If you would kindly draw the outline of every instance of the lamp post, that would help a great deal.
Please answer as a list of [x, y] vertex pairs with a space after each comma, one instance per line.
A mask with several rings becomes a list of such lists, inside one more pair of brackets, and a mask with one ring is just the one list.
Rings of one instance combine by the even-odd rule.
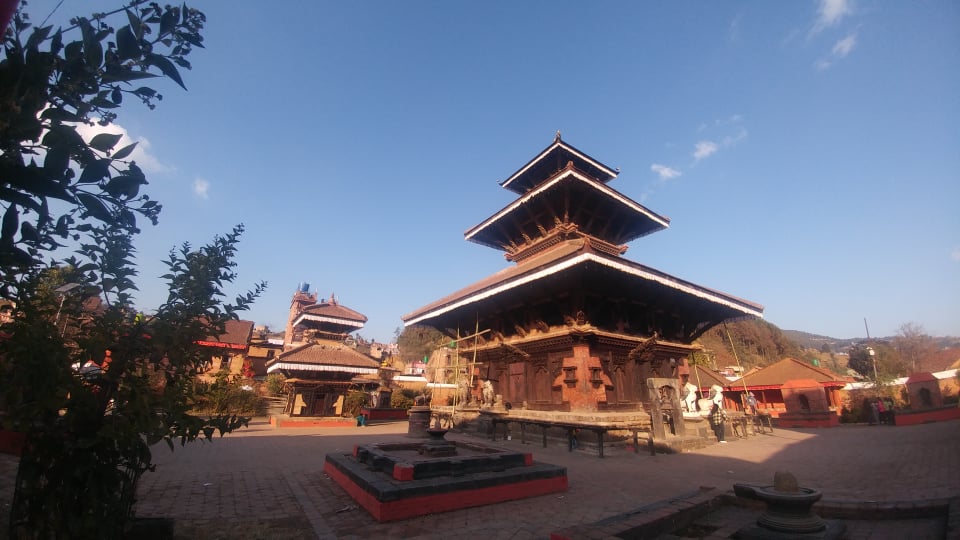
[[60, 297], [60, 301], [58, 309], [56, 313], [55, 318], [54, 324], [57, 325], [67, 293], [76, 288], [82, 285], [75, 283], [68, 283], [54, 290]]
[[875, 391], [879, 381], [877, 372], [876, 359], [875, 352], [873, 348], [868, 346], [866, 350], [871, 359], [874, 373], [874, 379]]
[[[73, 290], [82, 286], [77, 283], [69, 283], [53, 290], [60, 296], [60, 300], [57, 312], [56, 313], [54, 322], [54, 326], [57, 327], [62, 310], [67, 294]], [[65, 335], [67, 324], [66, 319], [61, 332], [61, 337]]]

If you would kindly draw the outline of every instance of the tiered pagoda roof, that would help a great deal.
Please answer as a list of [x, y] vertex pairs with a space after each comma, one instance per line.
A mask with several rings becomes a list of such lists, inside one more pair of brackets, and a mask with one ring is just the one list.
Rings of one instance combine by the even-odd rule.
[[367, 321], [367, 317], [360, 313], [338, 303], [332, 294], [330, 299], [303, 308], [293, 321], [294, 326], [303, 326], [315, 329], [326, 335], [345, 335], [361, 329]]
[[465, 232], [465, 239], [506, 252], [507, 259], [518, 262], [563, 240], [573, 238], [591, 238], [595, 247], [617, 256], [626, 252], [626, 242], [669, 227], [669, 219], [653, 212], [606, 185], [617, 173], [562, 141], [558, 136], [554, 143], [533, 160], [502, 183], [504, 187], [518, 193], [520, 197], [480, 224]]
[[[652, 268], [594, 249], [589, 238], [566, 242], [538, 256], [501, 271], [404, 316], [405, 324], [412, 325], [428, 322], [440, 328], [457, 328], [459, 319], [466, 313], [470, 314], [497, 311], [499, 306], [510, 305], [520, 306], [538, 303], [546, 291], [559, 290], [573, 284], [588, 290], [591, 296], [621, 298], [640, 309], [661, 309], [668, 305], [673, 313], [681, 318], [687, 337], [692, 340], [714, 325], [731, 318], [746, 316], [762, 316], [762, 306], [676, 278]], [[460, 324], [459, 328], [470, 328], [470, 324]]]
[[[402, 317], [406, 325], [425, 324], [444, 330], [491, 326], [508, 319], [517, 331], [509, 330], [511, 342], [525, 341], [527, 336], [575, 327], [578, 332], [612, 332], [624, 337], [648, 338], [660, 331], [670, 334], [658, 336], [678, 344], [689, 343], [712, 326], [735, 317], [762, 317], [762, 306], [672, 276], [622, 257], [627, 242], [669, 227], [669, 219], [655, 213], [606, 185], [619, 173], [559, 139], [559, 132], [553, 143], [531, 161], [500, 184], [521, 197], [465, 233], [465, 239], [506, 252], [506, 258], [516, 264]], [[584, 320], [571, 322], [576, 316], [581, 309]]]

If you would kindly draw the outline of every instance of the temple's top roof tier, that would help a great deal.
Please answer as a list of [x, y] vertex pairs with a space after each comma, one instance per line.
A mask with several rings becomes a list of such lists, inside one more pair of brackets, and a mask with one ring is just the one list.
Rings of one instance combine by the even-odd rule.
[[519, 193], [520, 197], [480, 224], [465, 232], [465, 239], [506, 252], [507, 259], [518, 262], [562, 240], [574, 238], [592, 238], [596, 247], [603, 246], [608, 253], [620, 255], [626, 251], [626, 242], [669, 227], [669, 219], [653, 212], [607, 185], [615, 177], [616, 172], [562, 141], [558, 136], [552, 144], [524, 167], [502, 183], [503, 187]]
[[604, 184], [616, 177], [619, 171], [610, 168], [570, 145], [562, 141], [558, 132], [553, 143], [544, 150], [537, 156], [505, 180], [501, 182], [501, 186], [518, 194], [522, 195], [530, 191], [546, 180], [565, 168], [571, 161], [576, 169], [583, 172], [586, 176]]

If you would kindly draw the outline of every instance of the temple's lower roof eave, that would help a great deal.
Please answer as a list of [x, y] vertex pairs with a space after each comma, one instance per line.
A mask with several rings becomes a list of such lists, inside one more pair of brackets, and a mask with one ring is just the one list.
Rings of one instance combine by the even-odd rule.
[[600, 255], [590, 252], [582, 252], [574, 256], [528, 273], [519, 275], [488, 287], [450, 300], [439, 305], [429, 306], [403, 317], [405, 325], [414, 325], [438, 317], [541, 279], [584, 263], [593, 263], [602, 265], [631, 276], [656, 283], [669, 289], [719, 305], [736, 312], [731, 318], [737, 316], [750, 316], [763, 318], [763, 307], [759, 305], [675, 278], [666, 274], [623, 259]]

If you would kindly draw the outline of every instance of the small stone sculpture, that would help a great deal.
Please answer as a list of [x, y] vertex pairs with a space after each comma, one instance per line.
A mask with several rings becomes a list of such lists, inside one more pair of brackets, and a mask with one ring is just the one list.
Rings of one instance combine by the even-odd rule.
[[482, 392], [483, 404], [488, 407], [492, 406], [494, 402], [494, 390], [492, 382], [489, 380], [485, 380], [482, 385]]
[[688, 381], [683, 387], [682, 394], [683, 392], [683, 402], [686, 412], [697, 412], [697, 387]]

